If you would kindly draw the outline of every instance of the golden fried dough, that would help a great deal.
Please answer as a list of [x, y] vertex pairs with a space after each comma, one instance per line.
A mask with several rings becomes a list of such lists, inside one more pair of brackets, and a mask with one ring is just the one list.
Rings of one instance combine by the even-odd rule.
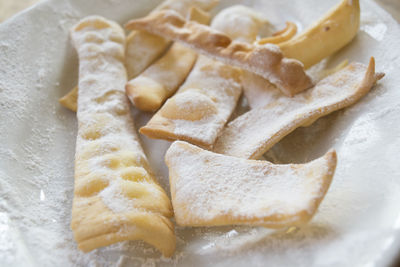
[[124, 88], [127, 79], [124, 64], [125, 55], [124, 51], [125, 37], [124, 32], [118, 24], [98, 16], [92, 16], [83, 19], [72, 29], [71, 36], [79, 58], [79, 92], [77, 117], [78, 121], [78, 131], [75, 160], [75, 184], [71, 225], [76, 240], [80, 249], [86, 252], [99, 247], [126, 240], [143, 240], [159, 249], [166, 256], [171, 256], [175, 249], [174, 225], [168, 219], [173, 213], [170, 201], [165, 192], [155, 181], [137, 137], [129, 110], [129, 104]]

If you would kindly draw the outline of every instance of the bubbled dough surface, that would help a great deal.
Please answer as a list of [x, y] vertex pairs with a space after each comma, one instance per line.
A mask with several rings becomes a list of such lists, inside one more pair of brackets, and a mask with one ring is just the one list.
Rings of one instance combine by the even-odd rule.
[[154, 180], [146, 158], [138, 140], [129, 110], [129, 104], [125, 95], [124, 86], [127, 79], [124, 64], [124, 47], [125, 35], [119, 26], [100, 17], [90, 17], [83, 20], [72, 29], [71, 36], [79, 57], [78, 126], [78, 132], [75, 159], [75, 188], [71, 224], [78, 247], [84, 251], [89, 251], [98, 247], [125, 240], [142, 239], [160, 249], [165, 256], [170, 256], [175, 249], [175, 238], [172, 224], [166, 217], [172, 216], [172, 209], [169, 199], [163, 190]]

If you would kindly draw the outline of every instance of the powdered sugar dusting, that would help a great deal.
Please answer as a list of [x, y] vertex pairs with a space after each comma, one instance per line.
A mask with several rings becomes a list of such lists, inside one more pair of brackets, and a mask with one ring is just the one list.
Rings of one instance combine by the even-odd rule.
[[[198, 94], [203, 94], [202, 98], [190, 94], [188, 96], [193, 98], [194, 103], [189, 104], [197, 108], [193, 112], [201, 112], [201, 101], [206, 97], [210, 103], [210, 108], [215, 108], [216, 112], [202, 116], [200, 120], [193, 121], [189, 120], [173, 120], [174, 126], [174, 134], [180, 137], [185, 136], [189, 137], [193, 140], [198, 140], [211, 146], [215, 140], [232, 113], [240, 96], [242, 88], [239, 80], [240, 70], [200, 55], [193, 69], [185, 82], [174, 97], [174, 99], [180, 100], [180, 94], [187, 94], [192, 91]], [[255, 40], [259, 29], [265, 21], [259, 18], [262, 17], [250, 9], [242, 6], [235, 6], [226, 9], [217, 15], [213, 21], [211, 27], [225, 32], [233, 38], [243, 38], [247, 41]], [[236, 24], [238, 20], [242, 21], [240, 28], [232, 29], [232, 25]], [[190, 105], [188, 104], [176, 103], [184, 105]]]
[[[146, 32], [137, 32], [132, 36], [130, 36], [131, 40], [127, 43], [126, 52], [127, 57], [126, 60], [126, 65], [129, 79], [134, 78], [144, 71], [147, 67], [165, 52], [170, 44], [171, 41], [155, 35], [150, 34]], [[184, 16], [188, 15], [191, 7], [196, 7], [207, 11], [217, 4], [216, 0], [198, 0], [194, 1], [190, 0], [166, 0], [157, 6], [153, 11], [156, 11], [168, 9], [173, 10]]]
[[348, 67], [324, 79], [313, 88], [297, 95], [291, 98], [285, 96], [277, 89], [273, 87], [269, 87], [264, 90], [257, 90], [260, 94], [262, 101], [263, 107], [253, 109], [232, 121], [228, 125], [223, 131], [217, 140], [214, 149], [215, 152], [247, 158], [255, 158], [260, 156], [282, 138], [280, 133], [284, 133], [288, 134], [296, 128], [302, 126], [305, 120], [311, 116], [319, 113], [323, 114], [325, 108], [336, 104], [350, 98], [355, 95], [366, 71], [366, 66], [358, 63], [354, 63]]
[[[178, 135], [186, 135], [202, 141], [211, 145], [215, 140], [218, 134], [228, 119], [233, 110], [241, 92], [241, 85], [231, 74], [239, 74], [239, 71], [216, 61], [200, 56], [185, 83], [183, 84], [174, 98], [182, 113], [189, 112], [201, 113], [203, 110], [206, 114], [198, 120], [191, 121], [189, 120], [173, 120], [175, 126], [174, 133]], [[224, 70], [229, 76], [222, 77], [218, 74]], [[209, 112], [214, 108], [215, 112]]]
[[[204, 142], [208, 142], [210, 140], [206, 138], [201, 138], [204, 136], [211, 136], [216, 137], [219, 131], [218, 131], [221, 127], [221, 120], [217, 116], [213, 115], [202, 119], [188, 122], [187, 120], [174, 120], [175, 127], [174, 133], [179, 136], [199, 136], [195, 138]], [[204, 127], [205, 124], [209, 127]], [[189, 123], [190, 127], [187, 127]]]
[[135, 205], [134, 200], [128, 198], [123, 195], [120, 184], [118, 182], [114, 181], [107, 187], [99, 193], [99, 195], [102, 199], [106, 206], [116, 213], [122, 213], [134, 209]]
[[218, 14], [213, 21], [211, 26], [215, 29], [228, 35], [232, 39], [237, 41], [251, 43], [255, 40], [258, 35], [260, 29], [263, 24], [267, 24], [266, 18], [259, 13], [256, 12], [256, 10], [242, 5], [237, 5], [232, 7], [225, 9], [218, 13]]
[[[94, 145], [98, 146], [96, 155], [88, 159], [91, 172], [101, 169], [104, 171], [110, 170], [103, 165], [99, 159], [103, 156], [119, 149], [124, 149], [137, 153], [139, 157], [145, 160], [144, 154], [141, 148], [134, 130], [133, 122], [129, 113], [129, 104], [124, 92], [124, 87], [126, 79], [125, 69], [120, 59], [123, 59], [124, 49], [123, 44], [124, 37], [122, 32], [117, 33], [116, 28], [107, 27], [100, 30], [98, 28], [94, 34], [92, 27], [86, 27], [84, 30], [74, 33], [74, 41], [79, 51], [78, 51], [82, 59], [80, 63], [80, 74], [82, 78], [79, 82], [79, 87], [87, 90], [79, 90], [78, 107], [77, 115], [80, 126], [77, 139], [77, 149], [76, 154], [78, 158], [86, 149], [90, 149]], [[89, 38], [96, 38], [96, 43], [88, 43]], [[118, 39], [123, 43], [110, 42], [112, 38]], [[112, 170], [108, 178], [114, 177]], [[98, 59], [89, 59], [95, 55]], [[93, 16], [92, 20], [98, 19]]]
[[[284, 223], [297, 220], [297, 214], [304, 210], [313, 215], [315, 211], [314, 201], [323, 197], [329, 163], [323, 158], [304, 165], [274, 165], [265, 161], [251, 161], [212, 153], [180, 141], [173, 143], [167, 153], [166, 158], [169, 168], [175, 195], [173, 200], [176, 216], [178, 220], [183, 216], [191, 222], [206, 222], [224, 215], [230, 216], [234, 221], [248, 219], [262, 222], [263, 218], [271, 216], [289, 216]], [[268, 220], [264, 222], [279, 225], [274, 219]]]
[[[163, 234], [163, 245], [154, 245], [161, 250], [163, 254], [172, 253], [175, 248], [175, 237], [166, 221], [171, 208], [169, 201], [162, 189], [156, 189], [145, 157], [134, 129], [133, 121], [129, 111], [129, 104], [123, 88], [127, 81], [124, 63], [124, 49], [125, 37], [122, 28], [114, 22], [98, 16], [90, 16], [83, 19], [72, 28], [71, 35], [74, 44], [79, 56], [79, 91], [77, 115], [78, 119], [78, 131], [75, 160], [75, 188], [71, 224], [75, 239], [80, 249], [87, 250], [97, 249], [100, 245], [97, 240], [101, 240], [112, 243], [127, 239], [151, 240], [149, 236], [149, 229], [153, 229], [150, 224], [146, 232], [146, 227], [137, 222], [137, 209], [141, 211], [139, 218], [143, 220], [158, 220], [161, 230], [155, 229], [153, 235]], [[149, 209], [148, 198], [154, 201]], [[104, 238], [110, 235], [114, 235], [114, 239]], [[142, 231], [146, 234], [140, 235], [134, 234]], [[95, 232], [87, 233], [92, 227]], [[97, 224], [100, 219], [103, 225]]]

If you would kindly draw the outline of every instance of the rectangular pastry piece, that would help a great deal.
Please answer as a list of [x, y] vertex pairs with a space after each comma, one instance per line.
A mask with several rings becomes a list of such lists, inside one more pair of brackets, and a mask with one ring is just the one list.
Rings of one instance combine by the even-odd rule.
[[169, 169], [172, 200], [177, 224], [183, 226], [251, 225], [278, 228], [303, 225], [312, 218], [330, 186], [336, 166], [336, 154], [333, 150], [313, 161], [303, 164], [276, 165], [267, 161], [249, 160], [219, 154], [208, 151], [182, 141], [176, 141], [170, 147], [165, 157], [166, 162]]
[[85, 252], [124, 240], [143, 240], [159, 249], [166, 256], [171, 256], [175, 249], [175, 241], [174, 226], [168, 218], [173, 215], [171, 204], [167, 195], [154, 179], [145, 155], [138, 140], [130, 113], [129, 104], [124, 88], [127, 79], [124, 64], [124, 48], [125, 38], [124, 31], [115, 23], [98, 16], [92, 16], [83, 19], [72, 29], [71, 36], [79, 58], [79, 93], [77, 114], [78, 122], [78, 132], [76, 144], [75, 167], [75, 183], [71, 225], [78, 247]]

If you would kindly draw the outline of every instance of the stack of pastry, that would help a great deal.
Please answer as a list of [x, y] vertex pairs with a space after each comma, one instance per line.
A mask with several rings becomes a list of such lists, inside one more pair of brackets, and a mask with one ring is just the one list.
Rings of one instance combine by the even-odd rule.
[[[75, 173], [75, 187], [71, 226], [79, 248], [86, 251], [124, 240], [143, 240], [155, 246], [166, 256], [172, 256], [175, 249], [174, 225], [169, 219], [174, 215], [177, 224], [183, 226], [253, 225], [277, 228], [303, 225], [311, 219], [328, 191], [336, 166], [336, 153], [332, 149], [323, 156], [308, 163], [279, 165], [258, 159], [276, 143], [298, 127], [310, 125], [319, 118], [339, 109], [352, 105], [364, 96], [383, 75], [375, 72], [375, 63], [372, 57], [367, 67], [360, 63], [342, 64], [313, 80], [306, 69], [337, 51], [352, 40], [358, 31], [360, 10], [358, 1], [342, 1], [308, 29], [299, 35], [294, 23], [287, 23], [287, 27], [271, 36], [260, 38], [257, 33], [269, 22], [264, 17], [248, 7], [234, 5], [219, 12], [207, 27], [210, 17], [207, 12], [217, 4], [215, 0], [167, 0], [146, 17], [129, 21], [125, 28], [133, 30], [126, 39], [122, 29], [115, 23], [97, 16], [84, 18], [71, 31], [72, 39], [79, 56], [79, 85], [59, 102], [77, 112], [79, 127], [76, 148]], [[165, 191], [158, 185], [139, 142], [129, 110], [129, 99], [135, 108], [155, 114], [139, 132], [151, 138], [174, 141], [166, 153], [165, 160], [169, 170], [172, 205]], [[228, 122], [243, 91], [251, 110]]]

